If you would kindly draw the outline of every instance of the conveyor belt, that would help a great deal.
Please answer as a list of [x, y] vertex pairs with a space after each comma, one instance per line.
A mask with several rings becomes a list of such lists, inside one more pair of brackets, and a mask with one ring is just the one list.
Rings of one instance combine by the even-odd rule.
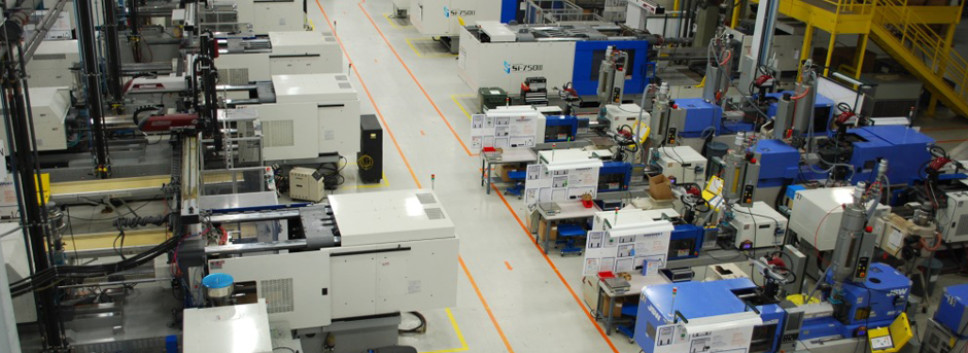
[[[161, 196], [161, 186], [170, 182], [170, 176], [166, 175], [140, 177], [81, 181], [53, 183], [50, 185], [51, 191], [51, 200], [61, 203], [80, 200], [84, 198], [95, 199], [106, 196], [121, 198], [128, 197]], [[204, 175], [204, 180], [207, 184], [233, 182], [232, 173], [211, 173]]]
[[[80, 252], [93, 250], [112, 249], [121, 244], [115, 244], [115, 239], [119, 234], [116, 232], [80, 234], [73, 236], [63, 236], [64, 250], [72, 253], [75, 249]], [[165, 241], [168, 236], [164, 228], [140, 230], [125, 231], [125, 236], [124, 245], [125, 249], [146, 246], [154, 246]]]
[[162, 185], [170, 182], [170, 176], [165, 175], [142, 177], [64, 182], [56, 183], [51, 183], [51, 199], [55, 201], [60, 202], [75, 200], [82, 198], [97, 198], [103, 196], [110, 195], [114, 197], [124, 197], [160, 194]]

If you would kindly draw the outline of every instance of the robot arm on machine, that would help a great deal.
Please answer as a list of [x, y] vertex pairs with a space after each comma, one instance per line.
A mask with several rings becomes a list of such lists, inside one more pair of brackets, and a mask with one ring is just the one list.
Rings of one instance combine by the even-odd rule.
[[780, 292], [782, 286], [796, 282], [798, 277], [788, 268], [786, 263], [778, 255], [771, 255], [770, 259], [763, 257], [749, 260], [757, 273], [763, 275], [764, 283], [761, 294], [765, 297], [772, 298], [777, 298]]

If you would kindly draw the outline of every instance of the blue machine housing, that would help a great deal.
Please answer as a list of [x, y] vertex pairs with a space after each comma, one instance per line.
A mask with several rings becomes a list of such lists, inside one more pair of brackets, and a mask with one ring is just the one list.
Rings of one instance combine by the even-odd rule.
[[944, 289], [942, 299], [935, 314], [934, 319], [943, 326], [963, 339], [968, 338], [968, 284], [962, 284], [946, 287]]
[[[834, 113], [835, 107], [835, 102], [832, 100], [822, 95], [817, 94], [814, 104], [814, 117], [815, 121], [814, 130], [814, 134], [821, 134], [827, 131], [830, 120]], [[784, 92], [771, 93], [766, 95], [768, 98], [779, 99], [785, 94], [795, 95], [796, 93], [792, 91], [782, 91]], [[777, 103], [769, 103], [766, 113], [771, 118], [775, 116], [777, 111]]]
[[[749, 311], [747, 305], [735, 294], [757, 290], [757, 286], [749, 278], [739, 278], [726, 280], [703, 282], [681, 282], [646, 287], [641, 292], [634, 335], [634, 339], [646, 353], [652, 353], [655, 346], [655, 338], [650, 336], [649, 332], [656, 332], [655, 328], [673, 322], [677, 310], [687, 319], [717, 316]], [[772, 346], [767, 351], [776, 351], [786, 312], [776, 304], [757, 306], [765, 326], [775, 325], [775, 331], [771, 331], [773, 339]], [[673, 294], [673, 288], [678, 290], [678, 294]]]
[[[870, 266], [867, 278], [863, 284], [851, 283], [843, 283], [843, 302], [846, 306], [846, 323], [829, 316], [804, 320], [801, 332], [801, 340], [834, 335], [839, 335], [847, 338], [862, 335], [860, 328], [864, 327], [868, 329], [888, 326], [905, 310], [911, 285], [911, 281], [900, 272], [888, 265], [881, 263], [875, 263]], [[828, 283], [833, 284], [833, 271], [828, 271], [824, 280]]]
[[597, 90], [600, 65], [604, 57], [607, 47], [611, 46], [629, 53], [629, 70], [632, 75], [625, 81], [624, 90], [625, 94], [642, 94], [652, 75], [649, 71], [651, 66], [648, 60], [649, 48], [648, 40], [594, 40], [592, 41], [580, 41], [576, 42], [572, 82], [575, 90], [582, 96], [597, 95]]
[[723, 116], [721, 107], [706, 101], [701, 98], [686, 98], [684, 99], [676, 99], [674, 102], [677, 110], [685, 110], [685, 122], [678, 133], [679, 137], [690, 138], [700, 137], [703, 130], [712, 127], [719, 133]]
[[633, 168], [632, 164], [628, 162], [605, 161], [599, 171], [599, 179], [598, 192], [624, 191], [628, 189], [631, 178]]
[[504, 23], [508, 23], [517, 19], [518, 10], [519, 8], [520, 0], [502, 0], [500, 22]]
[[798, 150], [780, 140], [759, 140], [753, 149], [761, 165], [757, 187], [771, 187], [780, 186], [789, 180], [794, 180], [799, 172], [799, 167], [800, 154]]
[[668, 260], [673, 260], [698, 257], [703, 245], [705, 233], [705, 228], [691, 224], [680, 224], [675, 226], [671, 234], [669, 250], [668, 256]]
[[855, 175], [852, 181], [854, 182], [871, 180], [876, 172], [877, 160], [882, 159], [887, 159], [889, 164], [887, 176], [893, 184], [909, 183], [921, 179], [920, 170], [931, 158], [928, 146], [934, 144], [935, 140], [913, 129], [903, 126], [869, 126], [850, 130], [849, 132], [865, 140], [854, 142], [850, 164], [855, 167]]
[[723, 134], [735, 134], [739, 132], [750, 132], [754, 130], [754, 124], [752, 123], [740, 121], [729, 121], [723, 120], [721, 128]]
[[[932, 157], [927, 149], [935, 140], [911, 128], [903, 126], [868, 126], [849, 130], [853, 150], [849, 162], [855, 171], [851, 182], [870, 181], [874, 178], [879, 159], [888, 159], [888, 177], [892, 184], [908, 184], [921, 178], [921, 169]], [[786, 180], [791, 181], [798, 178], [805, 180], [815, 180], [828, 178], [826, 173], [818, 173], [807, 167], [798, 168], [799, 151], [779, 140], [760, 140], [754, 148], [754, 152], [759, 153], [761, 166], [758, 187], [780, 186]]]
[[579, 119], [573, 116], [558, 115], [560, 116], [547, 116], [546, 118], [544, 142], [561, 142], [574, 140], [577, 135], [579, 124]]

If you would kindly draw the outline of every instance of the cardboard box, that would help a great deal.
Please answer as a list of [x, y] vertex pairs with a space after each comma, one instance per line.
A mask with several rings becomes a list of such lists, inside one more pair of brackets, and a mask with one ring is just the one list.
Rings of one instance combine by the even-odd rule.
[[[590, 311], [595, 312], [599, 307], [604, 311], [596, 316], [604, 317], [607, 310], [607, 302], [608, 298], [605, 296], [600, 296], [598, 284], [599, 279], [597, 275], [593, 275], [591, 276], [584, 276], [582, 279], [582, 290], [583, 298]], [[636, 300], [638, 297], [620, 297], [615, 299], [615, 304], [612, 311], [612, 317], [616, 318], [621, 317], [621, 313], [622, 305], [625, 300]]]
[[[626, 297], [617, 297], [615, 299], [614, 306], [612, 310], [611, 315], [614, 319], [622, 316], [621, 312], [623, 303]], [[607, 303], [608, 299], [607, 296], [601, 296], [599, 300], [601, 301], [601, 307], [603, 311], [600, 315], [601, 317], [605, 317], [607, 310]]]
[[[545, 241], [545, 230], [547, 226], [547, 221], [541, 219], [538, 223], [538, 235], [540, 241]], [[557, 240], [557, 226], [552, 226], [549, 234], [551, 242]]]
[[652, 198], [659, 201], [666, 200], [670, 200], [674, 198], [671, 189], [671, 183], [669, 179], [664, 175], [660, 174], [649, 178], [649, 193]]

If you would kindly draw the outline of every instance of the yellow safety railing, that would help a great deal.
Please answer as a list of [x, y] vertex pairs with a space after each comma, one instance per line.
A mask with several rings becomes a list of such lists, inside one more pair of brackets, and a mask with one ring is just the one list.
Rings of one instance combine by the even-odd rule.
[[837, 14], [852, 14], [856, 15], [869, 14], [873, 11], [873, 4], [869, 1], [841, 0], [816, 0], [823, 4], [826, 4], [829, 9]]
[[[915, 59], [920, 59], [935, 75], [942, 79], [947, 78], [954, 82], [954, 87], [949, 87], [965, 101], [968, 97], [968, 60], [949, 48], [944, 37], [930, 27], [912, 11], [907, 10], [907, 0], [875, 0], [877, 4], [876, 9], [877, 13], [873, 17], [874, 25], [881, 26], [893, 34], [895, 39], [913, 55]], [[937, 86], [938, 90], [943, 89]]]

